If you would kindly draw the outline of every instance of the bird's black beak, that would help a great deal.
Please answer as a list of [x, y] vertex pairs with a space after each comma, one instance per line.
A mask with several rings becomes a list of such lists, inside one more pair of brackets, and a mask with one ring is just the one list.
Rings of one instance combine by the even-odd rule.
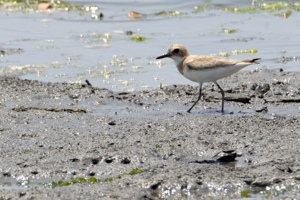
[[157, 57], [156, 59], [162, 59], [167, 57], [171, 57], [170, 56], [168, 53]]

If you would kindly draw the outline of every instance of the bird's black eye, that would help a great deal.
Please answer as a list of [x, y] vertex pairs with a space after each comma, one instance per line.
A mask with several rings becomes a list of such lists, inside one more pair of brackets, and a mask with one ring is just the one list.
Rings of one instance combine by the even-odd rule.
[[174, 48], [173, 53], [179, 53], [179, 49], [175, 49]]

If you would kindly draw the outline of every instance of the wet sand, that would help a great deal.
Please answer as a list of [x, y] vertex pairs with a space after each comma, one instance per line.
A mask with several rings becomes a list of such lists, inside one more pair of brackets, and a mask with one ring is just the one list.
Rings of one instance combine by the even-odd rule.
[[[193, 109], [191, 114], [186, 112], [197, 97], [198, 88], [185, 85], [163, 86], [154, 90], [129, 93], [125, 92], [115, 92], [101, 88], [94, 88], [84, 85], [61, 83], [46, 83], [4, 76], [0, 77], [0, 158], [0, 199], [90, 199], [157, 199], [161, 198], [182, 199], [241, 199], [241, 193], [248, 191], [251, 197], [268, 197], [272, 199], [299, 198], [300, 174], [299, 156], [300, 114], [300, 73], [277, 70], [257, 70], [249, 72], [240, 72], [219, 82], [226, 92], [225, 113], [220, 113], [221, 104], [220, 97], [216, 87], [211, 84], [204, 85], [204, 99]], [[62, 187], [44, 187], [34, 182], [48, 183], [52, 181], [65, 180], [80, 176], [102, 178], [115, 177], [119, 174], [131, 171], [135, 168], [142, 169], [142, 173], [127, 175], [103, 183], [85, 184], [80, 183]], [[25, 179], [31, 180], [27, 187], [13, 183]], [[265, 191], [265, 194], [256, 194], [257, 191]]]

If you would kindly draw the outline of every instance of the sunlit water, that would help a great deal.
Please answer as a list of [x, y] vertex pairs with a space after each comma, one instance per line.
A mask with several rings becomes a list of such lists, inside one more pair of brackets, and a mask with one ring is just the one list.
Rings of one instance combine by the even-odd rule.
[[[251, 5], [251, 1], [224, 1], [220, 0], [202, 1], [160, 1], [154, 0], [132, 1], [117, 0], [103, 1], [89, 1], [71, 0], [67, 3], [84, 5], [89, 8], [94, 5], [100, 8], [94, 12], [73, 10], [69, 11], [59, 11], [55, 10], [41, 11], [27, 10], [26, 12], [18, 10], [1, 10], [0, 19], [0, 28], [1, 32], [0, 43], [1, 48], [22, 48], [24, 53], [0, 56], [0, 74], [21, 74], [21, 78], [55, 82], [83, 82], [86, 78], [95, 86], [111, 89], [118, 91], [125, 90], [131, 91], [158, 87], [161, 84], [165, 85], [174, 84], [194, 84], [180, 75], [171, 59], [167, 59], [160, 61], [154, 59], [165, 52], [172, 43], [183, 43], [189, 50], [191, 54], [216, 55], [222, 52], [255, 48], [259, 51], [255, 54], [246, 54], [230, 55], [229, 58], [233, 59], [263, 57], [262, 64], [248, 67], [243, 70], [251, 70], [258, 67], [273, 69], [282, 68], [287, 71], [299, 71], [299, 61], [293, 61], [282, 64], [274, 61], [279, 58], [299, 56], [300, 13], [295, 11], [286, 19], [282, 18], [279, 11], [263, 11], [240, 14], [222, 10], [221, 8], [232, 6], [243, 8]], [[148, 38], [141, 42], [132, 41], [128, 31]], [[135, 11], [143, 14], [141, 19], [131, 19], [126, 15], [131, 11]], [[179, 15], [154, 15], [162, 11], [178, 11], [183, 13]], [[194, 5], [210, 5], [203, 11], [195, 12]], [[235, 33], [230, 34], [224, 33], [223, 29], [231, 29], [236, 29]], [[104, 15], [103, 19], [96, 18], [100, 13]]]

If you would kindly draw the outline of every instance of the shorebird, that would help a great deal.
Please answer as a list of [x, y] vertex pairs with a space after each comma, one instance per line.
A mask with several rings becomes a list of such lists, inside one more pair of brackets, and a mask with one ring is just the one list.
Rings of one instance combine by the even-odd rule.
[[220, 91], [222, 96], [222, 107], [221, 111], [224, 112], [224, 91], [216, 81], [220, 79], [226, 77], [235, 73], [247, 66], [253, 64], [259, 64], [260, 58], [249, 59], [239, 60], [230, 60], [225, 58], [221, 58], [212, 56], [190, 55], [186, 47], [180, 44], [172, 44], [169, 48], [167, 53], [156, 58], [157, 59], [167, 58], [168, 57], [174, 60], [177, 68], [182, 75], [191, 81], [199, 83], [199, 95], [196, 101], [190, 108], [187, 112], [191, 111], [201, 98], [202, 86], [204, 82], [212, 82], [216, 84]]

